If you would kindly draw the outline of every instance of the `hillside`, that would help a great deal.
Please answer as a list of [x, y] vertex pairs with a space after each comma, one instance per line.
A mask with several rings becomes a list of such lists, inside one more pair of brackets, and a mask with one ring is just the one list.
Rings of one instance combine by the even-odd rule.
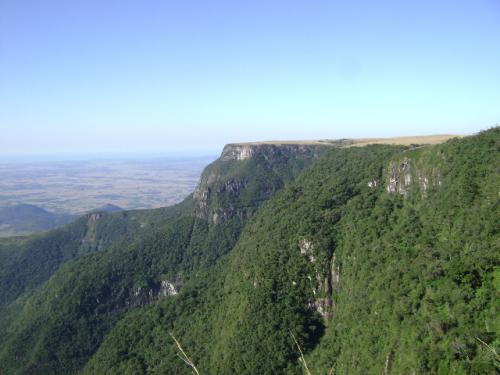
[[0, 237], [4, 237], [18, 235], [22, 235], [49, 230], [68, 223], [76, 218], [76, 217], [72, 215], [58, 214], [49, 212], [39, 207], [28, 204], [18, 204], [13, 206], [0, 207]]
[[[303, 169], [325, 152], [328, 148], [312, 146], [297, 150], [287, 148], [259, 150], [252, 159], [241, 162], [237, 158], [223, 157], [206, 168], [194, 194], [178, 205], [163, 209], [126, 212], [115, 214], [89, 214], [73, 226], [44, 235], [42, 244], [23, 240], [18, 250], [9, 242], [4, 244], [7, 263], [2, 262], [0, 290], [8, 291], [3, 301], [5, 314], [0, 320], [0, 370], [20, 373], [41, 374], [49, 372], [73, 373], [84, 365], [89, 356], [98, 348], [103, 337], [127, 311], [152, 303], [165, 296], [177, 294], [182, 285], [199, 272], [214, 265], [219, 258], [231, 250], [247, 220], [254, 215], [260, 205], [288, 183]], [[32, 264], [32, 269], [24, 273], [24, 262]], [[66, 240], [54, 243], [61, 236], [70, 236]], [[48, 281], [39, 288], [34, 288], [49, 277]]]
[[[110, 239], [100, 248], [94, 246], [86, 252], [72, 251], [35, 284], [25, 281], [29, 287], [11, 293], [5, 301], [3, 322], [0, 326], [0, 372], [16, 374], [75, 373], [81, 370], [89, 374], [191, 374], [191, 369], [177, 357], [177, 349], [169, 333], [173, 333], [203, 374], [299, 374], [304, 372], [293, 336], [297, 338], [312, 373], [359, 374], [383, 373], [388, 374], [496, 374], [500, 365], [493, 352], [499, 345], [499, 248], [500, 128], [494, 128], [478, 135], [422, 147], [382, 144], [348, 148], [345, 140], [326, 145], [261, 143], [227, 145], [218, 161], [207, 167], [194, 194], [180, 205], [158, 211], [144, 211], [143, 218], [155, 214], [153, 224], [115, 231], [114, 221], [100, 227], [99, 236], [90, 236], [94, 244], [101, 238]], [[133, 213], [106, 214], [128, 224]], [[30, 254], [30, 238], [15, 244]], [[0, 254], [13, 246], [12, 241], [0, 242]], [[2, 291], [15, 274], [0, 280]], [[13, 260], [9, 268], [23, 263]]]
[[[28, 204], [17, 204], [0, 208], [0, 238], [27, 235], [40, 232], [44, 232], [64, 225], [76, 220], [79, 216], [77, 215], [53, 213], [34, 205]], [[107, 204], [90, 211], [92, 213], [105, 212], [110, 213], [123, 211], [123, 209], [115, 205]]]

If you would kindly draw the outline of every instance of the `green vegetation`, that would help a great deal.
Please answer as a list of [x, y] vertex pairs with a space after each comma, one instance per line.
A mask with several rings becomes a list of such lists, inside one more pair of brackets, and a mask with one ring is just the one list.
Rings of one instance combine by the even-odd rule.
[[[199, 272], [210, 267], [234, 246], [246, 221], [262, 202], [284, 186], [293, 173], [313, 160], [292, 155], [269, 161], [256, 168], [253, 162], [220, 161], [213, 163], [204, 174], [204, 178], [217, 170], [220, 179], [203, 183], [201, 187], [209, 192], [203, 199], [188, 198], [181, 204], [165, 209], [125, 212], [117, 214], [89, 214], [74, 225], [42, 236], [42, 244], [23, 241], [20, 251], [6, 245], [9, 263], [3, 269], [2, 290], [10, 291], [5, 300], [4, 316], [1, 320], [0, 369], [12, 373], [73, 373], [83, 366], [90, 355], [96, 351], [105, 335], [126, 312], [155, 301], [169, 293], [168, 283], [177, 289]], [[254, 200], [246, 191], [258, 188], [260, 193]], [[25, 262], [33, 266], [31, 272], [22, 272]], [[49, 281], [34, 291], [35, 286], [52, 275]], [[216, 226], [212, 219], [214, 212], [221, 216]], [[60, 236], [68, 236], [58, 243]], [[227, 181], [240, 183], [227, 185]]]
[[26, 237], [21, 237], [0, 239], [0, 309], [20, 296], [33, 290], [47, 280], [64, 262], [86, 254], [107, 249], [111, 244], [115, 244], [120, 241], [128, 241], [133, 238], [144, 228], [153, 227], [166, 217], [175, 215], [178, 210], [170, 210], [172, 214], [167, 214], [165, 209], [151, 211], [149, 210], [124, 212], [114, 214], [100, 213], [88, 214], [72, 223], [49, 232]]
[[[104, 249], [63, 262], [49, 280], [40, 287], [8, 304], [5, 309], [10, 319], [0, 343], [0, 371], [15, 374], [69, 373], [102, 374], [189, 374], [193, 370], [179, 358], [179, 343], [201, 374], [304, 374], [301, 350], [312, 374], [378, 374], [498, 374], [500, 288], [499, 247], [500, 127], [472, 136], [438, 145], [413, 148], [383, 145], [354, 148], [333, 148], [307, 168], [312, 158], [290, 158], [280, 154], [270, 161], [261, 154], [242, 161], [219, 161], [207, 168], [195, 195], [179, 206], [163, 211], [161, 219], [126, 242], [113, 241]], [[180, 288], [179, 293], [164, 293], [163, 281]], [[97, 238], [113, 231], [109, 226]], [[18, 317], [9, 315], [17, 305]]]
[[72, 215], [51, 213], [39, 207], [28, 204], [19, 204], [5, 207], [0, 207], [0, 237], [4, 237], [18, 235], [22, 235], [49, 230], [68, 223], [76, 219], [76, 217]]

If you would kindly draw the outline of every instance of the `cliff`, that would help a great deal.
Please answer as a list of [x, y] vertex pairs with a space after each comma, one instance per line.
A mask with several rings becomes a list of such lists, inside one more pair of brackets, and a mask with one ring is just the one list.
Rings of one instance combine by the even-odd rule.
[[216, 225], [237, 217], [243, 220], [249, 217], [262, 202], [270, 198], [274, 193], [293, 180], [295, 176], [330, 149], [335, 143], [302, 144], [288, 143], [243, 143], [239, 144], [229, 144], [225, 146], [219, 159], [207, 167], [203, 173], [193, 195], [196, 202], [195, 216], [208, 220], [211, 224]]

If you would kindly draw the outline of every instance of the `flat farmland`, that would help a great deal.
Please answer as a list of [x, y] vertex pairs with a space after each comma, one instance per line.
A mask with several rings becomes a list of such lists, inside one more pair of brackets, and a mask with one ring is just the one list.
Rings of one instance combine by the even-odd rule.
[[172, 205], [179, 202], [193, 191], [204, 167], [216, 157], [205, 157], [175, 159], [174, 158], [152, 158], [55, 161], [18, 161], [0, 162], [0, 207], [20, 203], [36, 205], [52, 212], [60, 213], [81, 214], [108, 204], [116, 205], [124, 209], [154, 208]]

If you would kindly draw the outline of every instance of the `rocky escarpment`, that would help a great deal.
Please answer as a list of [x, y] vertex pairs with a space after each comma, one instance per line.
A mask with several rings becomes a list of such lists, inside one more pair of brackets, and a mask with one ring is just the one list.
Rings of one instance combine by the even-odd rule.
[[[409, 157], [405, 157], [396, 161], [391, 161], [388, 167], [386, 186], [386, 191], [389, 193], [397, 193], [406, 197], [413, 188], [425, 197], [429, 188], [436, 186], [440, 186], [442, 183], [442, 177], [441, 173], [437, 167], [433, 167], [432, 169], [424, 168], [415, 160]], [[376, 181], [371, 181], [367, 183], [369, 187], [376, 187]]]
[[254, 154], [256, 150], [255, 146], [247, 144], [231, 144], [225, 146], [222, 153], [220, 158], [225, 161], [236, 160], [245, 160], [251, 158]]
[[277, 160], [283, 158], [283, 157], [298, 156], [309, 158], [314, 158], [319, 156], [324, 148], [334, 145], [331, 143], [319, 144], [283, 143], [243, 143], [239, 144], [229, 144], [224, 147], [220, 159], [224, 161], [238, 161], [250, 159], [257, 156], [260, 156], [266, 160]]
[[[225, 146], [219, 159], [206, 168], [193, 195], [196, 203], [196, 217], [207, 219], [213, 225], [226, 222], [235, 217], [245, 220], [253, 212], [258, 203], [267, 199], [276, 191], [280, 189], [304, 168], [334, 146], [339, 148], [389, 142], [397, 144], [399, 140], [365, 140], [361, 142], [354, 140], [342, 139], [338, 140], [283, 142], [243, 143], [229, 144]], [[441, 177], [438, 170], [429, 171], [420, 169], [411, 158], [407, 157], [401, 160], [390, 162], [386, 188], [389, 193], [398, 193], [405, 196], [413, 182], [417, 182], [423, 196], [430, 187], [441, 184]], [[372, 188], [384, 183], [373, 178], [366, 184]], [[247, 191], [252, 191], [253, 200], [249, 201], [245, 196]], [[422, 141], [421, 137], [414, 141]], [[409, 142], [410, 138], [404, 141]]]
[[[196, 201], [196, 207], [195, 214], [197, 217], [206, 219], [211, 223], [216, 225], [225, 222], [231, 218], [236, 216], [242, 219], [246, 219], [247, 215], [247, 208], [237, 204], [238, 197], [247, 184], [247, 179], [242, 179], [230, 178], [226, 181], [219, 181], [216, 174], [210, 173], [207, 177], [204, 184], [200, 183], [195, 192], [194, 197]], [[234, 204], [223, 205], [219, 203], [225, 198], [232, 201]]]
[[206, 168], [193, 195], [196, 205], [195, 216], [208, 220], [210, 224], [215, 225], [223, 223], [233, 218], [244, 220], [248, 218], [261, 203], [280, 189], [305, 167], [318, 158], [333, 145], [329, 144], [291, 144], [250, 143], [246, 144], [230, 144], [225, 146], [219, 159]]
[[334, 254], [327, 259], [319, 260], [315, 254], [315, 244], [312, 239], [302, 238], [299, 242], [300, 253], [313, 265], [314, 270], [314, 274], [307, 276], [312, 285], [312, 293], [314, 297], [308, 301], [308, 307], [316, 311], [324, 318], [328, 320], [333, 317], [335, 305], [334, 306], [333, 296], [338, 290], [340, 279], [340, 267]]

